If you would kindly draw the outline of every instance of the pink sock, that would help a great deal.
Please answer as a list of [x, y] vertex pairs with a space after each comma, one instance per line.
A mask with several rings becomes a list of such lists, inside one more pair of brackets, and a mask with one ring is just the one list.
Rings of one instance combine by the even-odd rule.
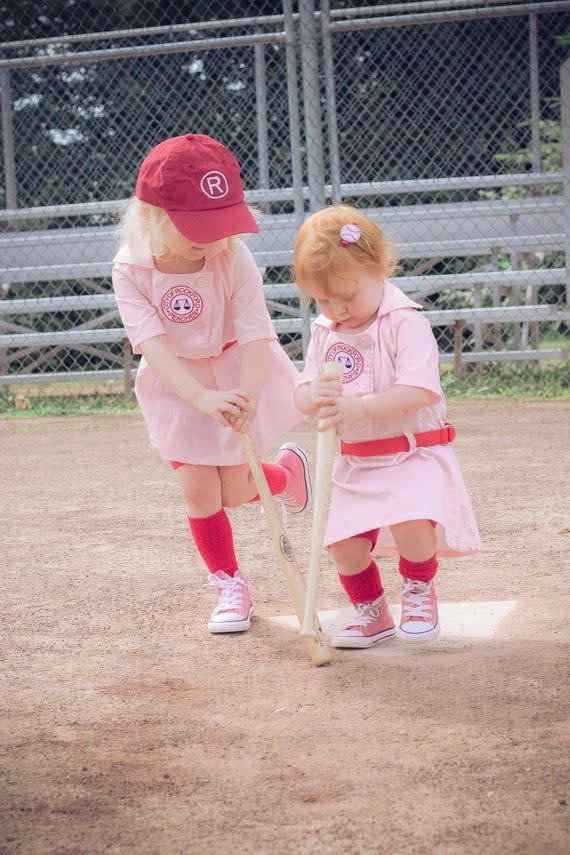
[[233, 544], [233, 536], [230, 522], [225, 510], [221, 508], [218, 512], [211, 516], [203, 518], [196, 518], [188, 517], [188, 524], [195, 543], [206, 565], [211, 573], [215, 573], [221, 570], [229, 575], [233, 576], [238, 567]]
[[368, 603], [373, 601], [382, 596], [384, 592], [379, 573], [377, 564], [372, 560], [368, 567], [363, 571], [354, 575], [339, 574], [339, 579], [351, 603]]
[[[281, 464], [275, 464], [261, 463], [261, 466], [267, 480], [270, 491], [272, 495], [277, 495], [285, 490], [287, 479], [287, 471]], [[259, 495], [257, 495], [249, 501], [253, 502], [259, 501]]]
[[435, 554], [430, 558], [423, 562], [413, 562], [400, 556], [399, 567], [399, 571], [402, 576], [409, 579], [426, 582], [430, 581], [436, 574], [438, 567], [437, 555]]

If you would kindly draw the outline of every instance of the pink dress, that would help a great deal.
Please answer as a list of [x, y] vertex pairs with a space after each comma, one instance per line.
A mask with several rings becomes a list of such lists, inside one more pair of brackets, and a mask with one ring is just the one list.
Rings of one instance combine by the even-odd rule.
[[[224, 389], [239, 388], [239, 347], [255, 340], [269, 340], [270, 350], [267, 378], [251, 433], [259, 454], [304, 418], [292, 401], [298, 371], [279, 344], [264, 301], [261, 275], [249, 250], [240, 240], [233, 251], [225, 249], [208, 259], [200, 272], [188, 274], [166, 274], [156, 270], [151, 254], [143, 251], [135, 257], [123, 246], [113, 261], [113, 285], [120, 314], [134, 353], [140, 353], [140, 344], [148, 338], [164, 334], [173, 353], [184, 360], [191, 375], [206, 387]], [[202, 414], [167, 388], [142, 357], [136, 378], [135, 391], [153, 444], [163, 459], [203, 465], [233, 465], [246, 462], [239, 436], [210, 417]]]
[[[380, 533], [372, 550], [373, 554], [398, 554], [389, 525], [415, 519], [430, 519], [436, 522], [437, 550], [439, 555], [457, 555], [470, 553], [481, 549], [480, 537], [470, 502], [452, 444], [411, 450], [386, 456], [360, 457], [337, 454], [333, 470], [331, 501], [324, 546], [379, 527]], [[440, 386], [437, 346], [429, 322], [416, 310], [422, 307], [408, 298], [392, 283], [386, 282], [384, 296], [376, 318], [366, 330], [359, 332], [335, 332], [335, 324], [322, 315], [315, 319], [305, 367], [297, 385], [305, 383], [321, 372], [327, 361], [341, 361], [344, 367], [343, 395], [358, 395], [387, 391], [397, 384], [420, 387], [434, 392], [434, 402], [403, 419], [387, 422], [365, 421], [349, 427], [340, 437], [346, 442], [357, 442], [442, 428], [445, 423], [445, 400]]]

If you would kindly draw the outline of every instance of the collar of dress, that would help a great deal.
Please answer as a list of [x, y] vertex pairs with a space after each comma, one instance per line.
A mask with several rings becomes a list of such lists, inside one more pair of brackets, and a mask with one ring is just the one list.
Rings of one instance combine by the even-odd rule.
[[[415, 302], [405, 295], [399, 288], [389, 281], [386, 281], [384, 295], [378, 310], [377, 318], [378, 320], [392, 312], [403, 309], [422, 309], [421, 304]], [[325, 328], [334, 330], [335, 322], [321, 314], [313, 321], [317, 325]]]

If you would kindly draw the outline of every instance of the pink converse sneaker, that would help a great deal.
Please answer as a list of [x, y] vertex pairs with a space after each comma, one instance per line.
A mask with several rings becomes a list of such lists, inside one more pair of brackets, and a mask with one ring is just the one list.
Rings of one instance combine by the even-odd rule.
[[396, 629], [386, 600], [383, 596], [368, 604], [361, 603], [356, 606], [357, 615], [331, 640], [334, 648], [368, 648], [379, 642], [395, 636]]
[[253, 602], [247, 582], [238, 569], [232, 577], [221, 571], [210, 575], [209, 584], [214, 586], [217, 590], [218, 596], [218, 602], [211, 615], [207, 628], [212, 633], [242, 632], [248, 630], [251, 625], [250, 619], [253, 612]]
[[308, 461], [304, 451], [294, 443], [286, 443], [280, 447], [274, 463], [283, 466], [287, 472], [287, 480], [285, 489], [278, 496], [288, 511], [294, 514], [302, 512], [306, 507], [311, 497], [311, 481]]
[[437, 600], [433, 581], [425, 582], [404, 578], [402, 597], [402, 610], [398, 636], [414, 643], [430, 641], [438, 637], [440, 630], [438, 618]]

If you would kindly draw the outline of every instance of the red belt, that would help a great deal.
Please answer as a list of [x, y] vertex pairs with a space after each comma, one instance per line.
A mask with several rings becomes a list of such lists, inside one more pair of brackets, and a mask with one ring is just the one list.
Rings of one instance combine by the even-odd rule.
[[[341, 454], [362, 457], [388, 455], [411, 450], [412, 446], [406, 434], [400, 436], [354, 443], [341, 442]], [[417, 447], [429, 447], [441, 444], [445, 445], [450, 443], [455, 439], [456, 431], [452, 425], [447, 423], [440, 429], [413, 434]]]

